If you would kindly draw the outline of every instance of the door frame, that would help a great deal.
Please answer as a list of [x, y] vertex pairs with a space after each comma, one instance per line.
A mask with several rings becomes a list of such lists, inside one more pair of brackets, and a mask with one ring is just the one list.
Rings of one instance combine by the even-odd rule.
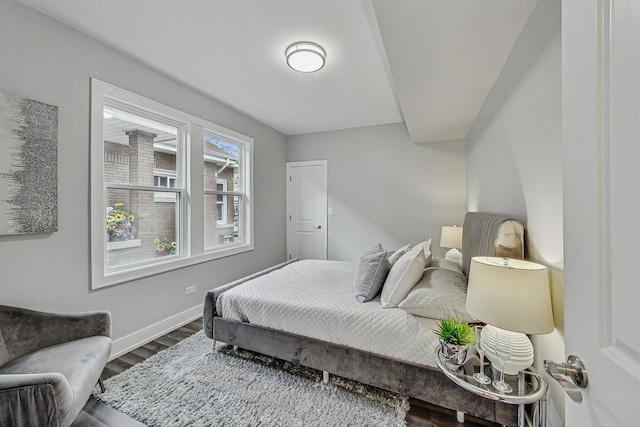
[[321, 166], [323, 169], [323, 183], [324, 194], [323, 194], [325, 209], [324, 217], [321, 224], [323, 232], [323, 248], [322, 250], [324, 259], [328, 259], [328, 160], [311, 160], [309, 161], [294, 161], [286, 162], [286, 207], [287, 241], [287, 258], [291, 260], [292, 249], [292, 245], [291, 241], [292, 237], [291, 223], [290, 192], [291, 172], [293, 167], [317, 166]]

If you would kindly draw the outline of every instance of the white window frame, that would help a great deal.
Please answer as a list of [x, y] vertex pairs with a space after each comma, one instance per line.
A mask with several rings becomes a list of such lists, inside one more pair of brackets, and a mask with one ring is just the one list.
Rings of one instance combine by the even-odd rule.
[[[92, 279], [91, 288], [96, 289], [162, 273], [216, 259], [254, 250], [254, 219], [252, 198], [253, 180], [253, 139], [239, 133], [103, 82], [92, 77], [91, 82], [91, 262]], [[156, 259], [113, 270], [106, 269], [107, 249], [104, 216], [106, 205], [106, 189], [104, 178], [103, 110], [105, 99], [116, 99], [121, 102], [185, 124], [183, 128], [185, 142], [182, 157], [182, 168], [178, 168], [184, 175], [185, 190], [178, 189], [174, 191], [181, 201], [180, 218], [184, 218], [179, 229], [181, 240], [180, 255]], [[242, 149], [243, 215], [243, 242], [219, 246], [213, 250], [204, 250], [204, 164], [202, 160], [204, 155], [203, 137], [205, 129], [240, 143]], [[140, 186], [125, 185], [134, 190]], [[169, 187], [165, 191], [173, 191]]]

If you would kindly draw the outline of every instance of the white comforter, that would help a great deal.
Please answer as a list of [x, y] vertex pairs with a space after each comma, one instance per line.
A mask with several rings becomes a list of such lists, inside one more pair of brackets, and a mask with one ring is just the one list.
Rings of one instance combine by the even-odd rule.
[[381, 308], [379, 297], [367, 303], [356, 302], [352, 283], [355, 263], [331, 261], [306, 260], [292, 263], [281, 269], [259, 277], [222, 293], [217, 301], [217, 311], [222, 317], [254, 324], [347, 346], [407, 361], [434, 366], [433, 351], [438, 342], [433, 330], [436, 320], [415, 316], [397, 308], [385, 309]]

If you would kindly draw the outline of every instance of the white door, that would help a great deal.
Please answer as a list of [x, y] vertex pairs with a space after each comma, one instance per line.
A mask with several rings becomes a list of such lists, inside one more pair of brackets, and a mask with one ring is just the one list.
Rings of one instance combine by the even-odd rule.
[[588, 370], [589, 386], [583, 393], [584, 403], [578, 404], [566, 397], [566, 426], [640, 426], [640, 249], [640, 75], [640, 0], [565, 0], [562, 4], [562, 64], [565, 267], [565, 327], [566, 355], [578, 355]]
[[327, 160], [317, 161], [287, 162], [287, 241], [288, 259], [327, 259]]

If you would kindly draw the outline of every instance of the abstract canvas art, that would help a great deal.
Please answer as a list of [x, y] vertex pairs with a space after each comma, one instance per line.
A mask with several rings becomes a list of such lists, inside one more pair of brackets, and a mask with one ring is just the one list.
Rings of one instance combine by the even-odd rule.
[[18, 96], [0, 92], [0, 235], [43, 233], [57, 231], [58, 223], [57, 176], [58, 114], [58, 107]]

